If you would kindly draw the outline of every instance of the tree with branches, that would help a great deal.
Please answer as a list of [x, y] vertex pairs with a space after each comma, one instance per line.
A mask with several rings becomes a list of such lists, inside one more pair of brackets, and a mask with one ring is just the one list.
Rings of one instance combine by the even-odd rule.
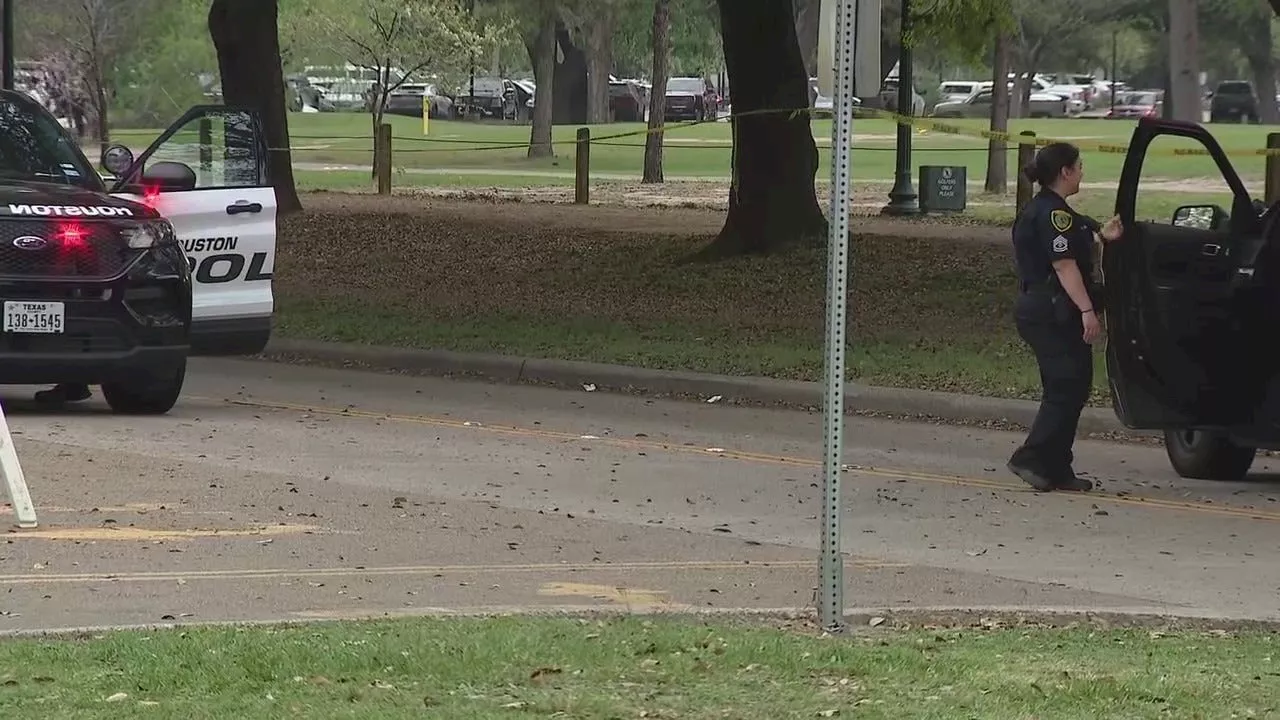
[[310, 0], [287, 15], [296, 53], [304, 49], [309, 58], [335, 57], [354, 66], [374, 71], [376, 76], [368, 107], [374, 134], [384, 120], [386, 103], [391, 93], [426, 69], [436, 72], [460, 71], [473, 55], [490, 44], [499, 30], [490, 26], [480, 27], [458, 0]]

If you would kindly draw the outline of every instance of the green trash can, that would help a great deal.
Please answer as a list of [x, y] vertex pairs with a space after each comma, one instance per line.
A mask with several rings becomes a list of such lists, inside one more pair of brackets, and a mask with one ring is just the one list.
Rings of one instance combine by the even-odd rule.
[[966, 210], [967, 192], [967, 166], [921, 166], [919, 170], [920, 186], [918, 201], [921, 211], [927, 213], [958, 213]]

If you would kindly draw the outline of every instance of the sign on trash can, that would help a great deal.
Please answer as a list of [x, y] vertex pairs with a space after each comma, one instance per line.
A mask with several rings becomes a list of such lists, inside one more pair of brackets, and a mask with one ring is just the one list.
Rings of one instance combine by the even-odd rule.
[[919, 171], [920, 187], [918, 202], [920, 209], [924, 212], [963, 212], [966, 208], [967, 175], [965, 166], [921, 166]]

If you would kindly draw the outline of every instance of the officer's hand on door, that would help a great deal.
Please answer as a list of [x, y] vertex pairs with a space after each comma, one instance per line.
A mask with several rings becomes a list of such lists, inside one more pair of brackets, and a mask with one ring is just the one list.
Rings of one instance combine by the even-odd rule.
[[1120, 239], [1123, 234], [1123, 226], [1118, 215], [1109, 219], [1100, 230], [1100, 234], [1104, 241], [1111, 242]]
[[1083, 329], [1083, 338], [1086, 343], [1092, 344], [1101, 336], [1102, 328], [1101, 323], [1095, 311], [1090, 311], [1081, 314]]

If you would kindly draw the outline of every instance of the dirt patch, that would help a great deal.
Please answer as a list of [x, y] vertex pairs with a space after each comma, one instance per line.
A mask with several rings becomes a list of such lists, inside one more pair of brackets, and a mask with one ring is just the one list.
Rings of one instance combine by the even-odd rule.
[[[724, 221], [723, 212], [706, 208], [591, 205], [447, 199], [422, 195], [381, 197], [320, 192], [304, 197], [306, 212], [282, 218], [275, 284], [282, 335], [312, 339], [515, 354], [719, 373], [814, 379], [822, 374], [826, 248], [803, 248], [776, 255], [706, 263], [690, 262], [690, 257], [712, 240]], [[852, 377], [865, 383], [1025, 397], [1036, 393], [1037, 377], [1009, 322], [1013, 279], [1006, 229], [909, 221], [860, 216], [853, 224], [850, 323]]]

